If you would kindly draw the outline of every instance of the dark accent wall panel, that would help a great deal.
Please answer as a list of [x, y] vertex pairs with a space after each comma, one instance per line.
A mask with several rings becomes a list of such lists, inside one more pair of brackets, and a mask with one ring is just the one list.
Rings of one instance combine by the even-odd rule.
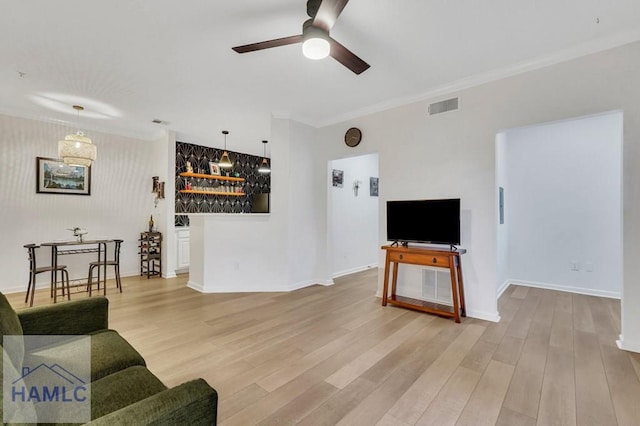
[[[194, 172], [209, 174], [209, 165], [211, 161], [218, 162], [224, 150], [181, 142], [176, 142], [175, 177], [175, 186], [176, 190], [175, 201], [175, 226], [188, 226], [188, 217], [183, 213], [252, 213], [253, 194], [270, 193], [270, 174], [259, 173], [258, 169], [263, 157], [230, 151], [227, 151], [234, 167], [229, 171], [233, 177], [237, 174], [246, 180], [241, 184], [245, 195], [241, 196], [198, 194], [189, 194], [181, 193], [180, 190], [185, 189], [187, 178], [181, 177], [180, 173], [186, 172], [187, 168], [186, 163], [190, 162]], [[227, 182], [190, 178], [192, 185], [231, 185]]]

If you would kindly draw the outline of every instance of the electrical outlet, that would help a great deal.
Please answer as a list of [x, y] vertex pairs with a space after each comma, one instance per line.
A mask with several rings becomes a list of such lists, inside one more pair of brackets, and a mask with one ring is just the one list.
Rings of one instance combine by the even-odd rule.
[[570, 264], [571, 270], [574, 271], [579, 271], [579, 263], [576, 261], [572, 261]]
[[585, 271], [588, 272], [593, 272], [593, 263], [591, 262], [586, 262], [585, 265]]

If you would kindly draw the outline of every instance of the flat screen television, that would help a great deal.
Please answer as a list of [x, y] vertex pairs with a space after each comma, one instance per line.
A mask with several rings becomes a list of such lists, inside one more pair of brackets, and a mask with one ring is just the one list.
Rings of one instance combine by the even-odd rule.
[[408, 242], [456, 245], [460, 245], [460, 199], [433, 199], [431, 200], [421, 200], [387, 201], [387, 241]]

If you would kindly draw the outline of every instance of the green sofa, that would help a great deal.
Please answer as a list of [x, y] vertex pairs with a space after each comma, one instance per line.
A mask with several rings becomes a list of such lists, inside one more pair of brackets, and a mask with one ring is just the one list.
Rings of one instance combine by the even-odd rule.
[[[78, 352], [78, 336], [90, 336], [90, 397], [91, 425], [216, 425], [218, 393], [202, 379], [194, 380], [169, 389], [147, 369], [144, 359], [130, 344], [115, 331], [108, 329], [108, 300], [102, 296], [15, 311], [10, 305], [5, 296], [0, 293], [0, 331], [3, 348], [1, 375], [20, 376], [19, 372], [29, 371], [25, 365], [35, 365], [39, 362], [49, 366], [63, 365], [66, 370], [74, 371], [75, 356]], [[37, 423], [51, 414], [49, 410], [44, 417], [42, 411], [53, 409], [40, 401], [26, 398], [27, 404], [17, 408], [10, 404], [0, 404], [0, 413], [5, 423]], [[58, 336], [50, 343], [35, 347], [31, 339], [24, 336]], [[11, 340], [11, 346], [4, 345], [4, 336], [23, 336]], [[68, 410], [68, 405], [56, 410]]]

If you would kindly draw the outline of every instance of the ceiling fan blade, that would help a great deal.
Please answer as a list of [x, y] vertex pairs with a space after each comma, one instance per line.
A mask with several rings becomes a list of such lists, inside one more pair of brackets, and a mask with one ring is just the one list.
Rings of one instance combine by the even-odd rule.
[[303, 41], [303, 35], [297, 35], [265, 41], [256, 43], [233, 47], [232, 49], [238, 53], [246, 53], [270, 48], [282, 46], [299, 43]]
[[332, 38], [330, 38], [330, 42], [331, 46], [330, 55], [332, 57], [349, 69], [358, 75], [370, 68], [370, 65], [368, 64], [352, 52], [338, 42]]
[[313, 26], [320, 28], [328, 32], [334, 25], [338, 17], [341, 13], [349, 0], [323, 0], [313, 20]]

